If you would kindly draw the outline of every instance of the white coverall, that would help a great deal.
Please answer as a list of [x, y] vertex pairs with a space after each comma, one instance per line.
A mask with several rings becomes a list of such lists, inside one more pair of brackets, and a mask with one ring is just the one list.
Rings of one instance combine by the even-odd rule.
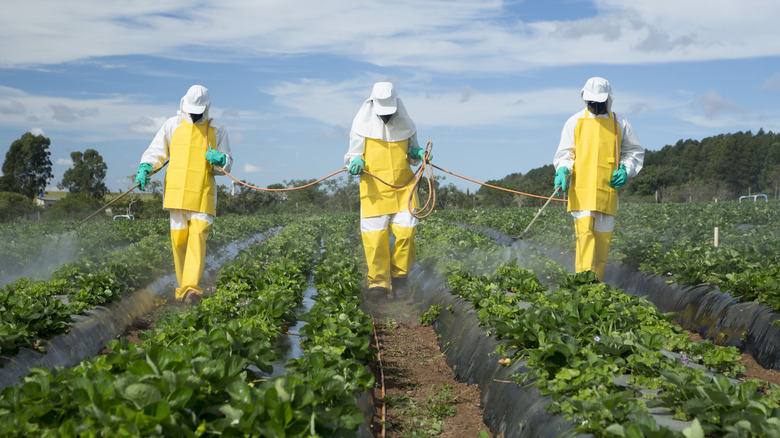
[[[617, 190], [609, 186], [613, 171], [621, 164], [625, 166], [627, 178], [633, 178], [643, 167], [644, 153], [636, 134], [627, 119], [611, 111], [613, 97], [611, 88], [606, 79], [596, 77], [588, 80], [580, 93], [584, 101], [606, 102], [606, 114], [594, 115], [586, 108], [571, 116], [564, 125], [553, 163], [556, 170], [565, 166], [571, 174], [568, 208], [575, 220], [576, 250], [575, 272], [591, 270], [602, 280], [604, 273], [617, 210]], [[615, 160], [617, 147], [620, 160]], [[618, 136], [616, 145], [616, 128]]]
[[[231, 152], [226, 128], [220, 123], [209, 119], [210, 98], [207, 88], [197, 85], [190, 88], [181, 101], [178, 115], [166, 120], [141, 158], [141, 163], [147, 163], [156, 170], [169, 163], [166, 170], [163, 208], [170, 212], [171, 239], [178, 286], [175, 291], [176, 299], [182, 300], [190, 289], [201, 296], [204, 291], [199, 285], [205, 267], [206, 241], [215, 215], [216, 199], [216, 185], [213, 176], [224, 174], [219, 168], [210, 164], [204, 155], [210, 147], [226, 155], [224, 170], [229, 173], [232, 163]], [[204, 115], [193, 124], [191, 114], [200, 114], [199, 110]]]
[[[416, 256], [415, 237], [418, 220], [409, 211], [408, 200], [414, 186], [413, 182], [403, 188], [391, 188], [364, 173], [360, 180], [361, 214], [361, 232], [368, 268], [369, 290], [379, 288], [392, 292], [393, 279], [405, 279], [413, 265]], [[348, 167], [357, 156], [365, 160], [365, 169], [390, 184], [398, 185], [406, 183], [414, 175], [410, 165], [418, 165], [420, 160], [411, 159], [408, 154], [414, 148], [418, 147], [415, 125], [389, 82], [380, 82], [375, 84], [370, 98], [365, 101], [353, 120], [348, 151], [344, 158], [344, 164]], [[396, 238], [391, 255], [388, 227]], [[379, 115], [393, 114], [386, 124]], [[413, 197], [412, 210], [418, 209], [417, 196]]]

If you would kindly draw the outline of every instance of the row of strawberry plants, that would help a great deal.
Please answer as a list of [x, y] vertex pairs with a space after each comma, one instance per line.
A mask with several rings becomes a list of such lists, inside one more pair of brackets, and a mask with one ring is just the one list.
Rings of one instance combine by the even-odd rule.
[[[761, 302], [780, 312], [780, 254], [775, 250], [780, 242], [780, 203], [747, 203], [726, 202], [710, 204], [621, 204], [611, 247], [610, 258], [658, 275], [668, 276], [683, 284], [710, 284], [745, 300]], [[441, 212], [440, 217], [494, 228], [510, 235], [520, 235], [533, 217], [534, 208], [504, 210]], [[527, 238], [545, 246], [573, 251], [575, 242], [571, 217], [560, 208], [547, 208], [533, 226]], [[714, 227], [719, 229], [719, 247], [714, 246]]]
[[[53, 273], [53, 279], [48, 281], [32, 278], [22, 278], [0, 288], [0, 355], [14, 356], [21, 347], [32, 347], [45, 352], [41, 339], [66, 332], [69, 324], [73, 322], [72, 316], [83, 313], [97, 306], [119, 300], [125, 295], [142, 287], [153, 279], [173, 270], [167, 229], [158, 234], [143, 221], [125, 221], [125, 223], [134, 223], [149, 234], [124, 249], [102, 253], [99, 257], [89, 255], [62, 266]], [[283, 217], [256, 217], [249, 219], [226, 219], [214, 228], [240, 229], [242, 235], [221, 231], [214, 232], [215, 238], [210, 241], [210, 248], [222, 246], [234, 239], [245, 238], [279, 224]], [[67, 301], [61, 300], [62, 296], [67, 296]], [[108, 234], [112, 230], [104, 229]]]
[[[278, 241], [304, 239], [301, 246], [313, 248], [280, 258], [273, 254], [280, 244], [272, 243], [247, 252], [234, 263], [244, 267], [245, 278], [220, 281], [213, 296], [207, 297], [188, 313], [168, 315], [158, 320], [155, 330], [141, 335], [143, 343], [137, 346], [126, 341], [111, 341], [109, 354], [87, 360], [75, 368], [36, 369], [17, 386], [6, 388], [0, 397], [0, 413], [4, 418], [0, 436], [100, 436], [105, 434], [135, 436], [199, 436], [203, 434], [235, 434], [238, 424], [232, 414], [257, 399], [279, 400], [282, 392], [295, 389], [276, 384], [269, 386], [247, 370], [250, 365], [262, 370], [270, 370], [272, 360], [277, 359], [272, 342], [294, 318], [292, 309], [299, 304], [307, 282], [316, 243], [315, 237], [307, 239], [299, 228], [292, 227]], [[284, 406], [279, 403], [252, 411], [264, 424], [284, 421]], [[248, 259], [256, 264], [246, 268]]]
[[[157, 329], [141, 336], [145, 341], [138, 346], [125, 342], [112, 341], [110, 354], [86, 361], [74, 369], [36, 370], [17, 387], [7, 388], [0, 397], [0, 414], [6, 419], [0, 427], [0, 436], [100, 436], [104, 434], [136, 436], [325, 436], [354, 434], [356, 424], [362, 420], [353, 395], [371, 386], [372, 378], [353, 360], [363, 348], [354, 343], [342, 347], [344, 336], [309, 341], [308, 356], [287, 361], [287, 374], [268, 380], [253, 375], [250, 364], [267, 372], [274, 357], [273, 343], [295, 317], [293, 310], [300, 302], [312, 265], [320, 252], [319, 240], [334, 233], [323, 228], [324, 221], [308, 221], [287, 227], [281, 235], [244, 253], [220, 276], [216, 292], [187, 314], [170, 315], [158, 320]], [[319, 295], [328, 296], [328, 304], [308, 317], [313, 325], [321, 319], [317, 333], [330, 326], [334, 305], [342, 306], [336, 320], [360, 320], [356, 307], [347, 310], [345, 303], [356, 301], [359, 293], [357, 266], [334, 249], [333, 262], [322, 263], [317, 272]], [[365, 320], [357, 337], [367, 338]]]
[[14, 274], [27, 271], [30, 265], [40, 265], [38, 271], [45, 267], [56, 268], [56, 263], [64, 263], [77, 258], [98, 259], [109, 252], [139, 241], [142, 237], [150, 235], [162, 235], [168, 228], [167, 220], [144, 220], [142, 221], [99, 221], [86, 224], [73, 230], [67, 230], [73, 224], [68, 221], [60, 221], [40, 223], [26, 222], [0, 225], [0, 250], [4, 255], [4, 262], [0, 269], [0, 279], [15, 279]]
[[359, 268], [361, 259], [350, 249], [355, 247], [357, 217], [348, 214], [334, 224], [332, 215], [329, 219], [330, 224], [323, 240], [323, 252], [314, 272], [314, 281], [317, 291], [311, 311], [299, 318], [307, 323], [300, 329], [301, 343], [305, 356], [288, 361], [286, 367], [288, 376], [293, 372], [306, 377], [300, 381], [321, 399], [328, 401], [320, 406], [318, 418], [334, 426], [329, 430], [312, 430], [300, 436], [355, 436], [360, 425], [365, 423], [364, 414], [357, 405], [356, 396], [367, 392], [374, 384], [374, 375], [367, 370], [366, 365], [374, 356], [374, 351], [370, 348], [371, 318], [359, 309], [359, 305], [362, 298], [362, 284], [364, 277]]
[[[554, 288], [544, 287], [533, 270], [517, 267], [514, 262], [501, 266], [490, 274], [477, 275], [470, 266], [457, 262], [447, 266], [440, 263], [441, 246], [430, 251], [421, 245], [420, 261], [446, 275], [450, 291], [471, 302], [478, 313], [480, 324], [504, 343], [497, 353], [509, 355], [503, 363], [523, 360], [529, 372], [512, 376], [517, 383], [524, 386], [532, 383], [542, 394], [551, 396], [553, 401], [548, 407], [549, 412], [564, 414], [576, 424], [577, 431], [602, 436], [683, 437], [683, 433], [658, 426], [646, 408], [659, 407], [672, 412], [677, 419], [694, 421], [686, 433], [717, 436], [778, 436], [780, 432], [780, 391], [777, 387], [756, 381], [736, 383], [723, 376], [704, 372], [704, 367], [736, 378], [744, 368], [734, 365], [739, 356], [735, 349], [714, 346], [711, 342], [695, 343], [670, 324], [675, 315], [662, 314], [646, 299], [628, 295], [596, 280], [591, 272], [565, 277]], [[420, 229], [420, 235], [437, 234], [436, 238], [441, 244], [449, 238], [454, 249], [463, 241], [462, 230], [438, 226], [430, 229], [427, 222]]]
[[[356, 394], [365, 393], [373, 384], [373, 375], [367, 372], [364, 364], [373, 356], [369, 346], [369, 335], [372, 327], [370, 318], [359, 309], [362, 275], [359, 270], [358, 257], [348, 249], [354, 247], [356, 220], [355, 215], [330, 215], [327, 222], [315, 217], [307, 223], [318, 226], [321, 246], [313, 277], [317, 293], [313, 298], [315, 303], [307, 313], [297, 317], [307, 323], [300, 329], [301, 343], [304, 355], [287, 361], [284, 375], [273, 379], [289, 389], [284, 400], [287, 423], [274, 429], [260, 429], [247, 425], [241, 428], [242, 434], [252, 436], [354, 436], [360, 424], [364, 423], [364, 416], [356, 402]], [[300, 249], [296, 241], [296, 245], [281, 245], [273, 252], [277, 258], [299, 253]], [[233, 273], [224, 278], [233, 278]]]

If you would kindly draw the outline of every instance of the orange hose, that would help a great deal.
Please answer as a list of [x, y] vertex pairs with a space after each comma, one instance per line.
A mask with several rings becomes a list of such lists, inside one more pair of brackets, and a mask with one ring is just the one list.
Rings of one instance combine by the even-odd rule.
[[[549, 199], [545, 196], [536, 195], [500, 187], [475, 180], [444, 169], [429, 162], [428, 159], [433, 147], [433, 143], [429, 141], [426, 146], [423, 159], [420, 166], [411, 178], [406, 182], [402, 184], [391, 184], [365, 170], [364, 173], [374, 178], [378, 181], [392, 188], [401, 188], [405, 187], [414, 181], [414, 187], [418, 186], [424, 174], [428, 187], [428, 197], [422, 207], [416, 213], [411, 207], [415, 190], [413, 189], [408, 200], [407, 206], [412, 215], [419, 219], [424, 218], [431, 214], [434, 208], [436, 199], [435, 181], [432, 168], [435, 168], [449, 174], [483, 186], [515, 194], [543, 199]], [[301, 186], [275, 189], [257, 187], [239, 180], [229, 173], [224, 170], [221, 166], [215, 165], [218, 168], [226, 175], [238, 183], [251, 189], [270, 192], [291, 191], [309, 187], [347, 170], [346, 167], [336, 171], [324, 177]], [[569, 202], [565, 199], [557, 198], [551, 198], [551, 200], [562, 202]], [[429, 210], [425, 214], [419, 213], [426, 210]]]

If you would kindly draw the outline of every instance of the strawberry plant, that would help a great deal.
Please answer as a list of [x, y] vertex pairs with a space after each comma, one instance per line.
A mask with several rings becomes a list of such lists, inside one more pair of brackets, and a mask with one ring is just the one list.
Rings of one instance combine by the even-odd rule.
[[[694, 343], [669, 323], [677, 315], [661, 313], [646, 299], [628, 295], [608, 285], [601, 283], [589, 272], [568, 276], [549, 288], [533, 280], [534, 272], [514, 265], [514, 260], [490, 274], [470, 274], [468, 266], [460, 265], [445, 271], [451, 292], [469, 301], [477, 309], [480, 323], [504, 343], [496, 353], [511, 355], [504, 363], [523, 362], [530, 371], [513, 376], [519, 385], [533, 384], [542, 393], [553, 397], [548, 411], [568, 416], [577, 426], [577, 430], [599, 436], [648, 436], [681, 437], [683, 433], [657, 425], [647, 407], [659, 407], [676, 412], [679, 419], [696, 419], [687, 434], [698, 428], [715, 437], [731, 431], [745, 437], [748, 430], [759, 431], [759, 436], [773, 436], [779, 430], [775, 424], [780, 393], [777, 387], [738, 383], [712, 373], [722, 373], [736, 378], [743, 368], [734, 364], [740, 357], [736, 349], [713, 346], [712, 342]], [[757, 422], [748, 424], [738, 417], [746, 412], [746, 406], [768, 415], [750, 417]], [[689, 380], [669, 379], [671, 375], [687, 375]], [[447, 233], [447, 227], [436, 227], [436, 233]]]

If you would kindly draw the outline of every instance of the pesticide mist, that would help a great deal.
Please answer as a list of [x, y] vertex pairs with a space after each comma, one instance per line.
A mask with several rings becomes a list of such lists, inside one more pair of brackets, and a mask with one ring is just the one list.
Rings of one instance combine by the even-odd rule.
[[34, 254], [27, 254], [30, 263], [12, 272], [3, 271], [0, 275], [0, 287], [4, 286], [20, 278], [29, 277], [33, 277], [42, 280], [46, 280], [50, 279], [52, 273], [60, 266], [73, 260], [78, 255], [79, 247], [78, 236], [74, 231], [49, 236], [41, 236], [41, 245], [36, 249]]

